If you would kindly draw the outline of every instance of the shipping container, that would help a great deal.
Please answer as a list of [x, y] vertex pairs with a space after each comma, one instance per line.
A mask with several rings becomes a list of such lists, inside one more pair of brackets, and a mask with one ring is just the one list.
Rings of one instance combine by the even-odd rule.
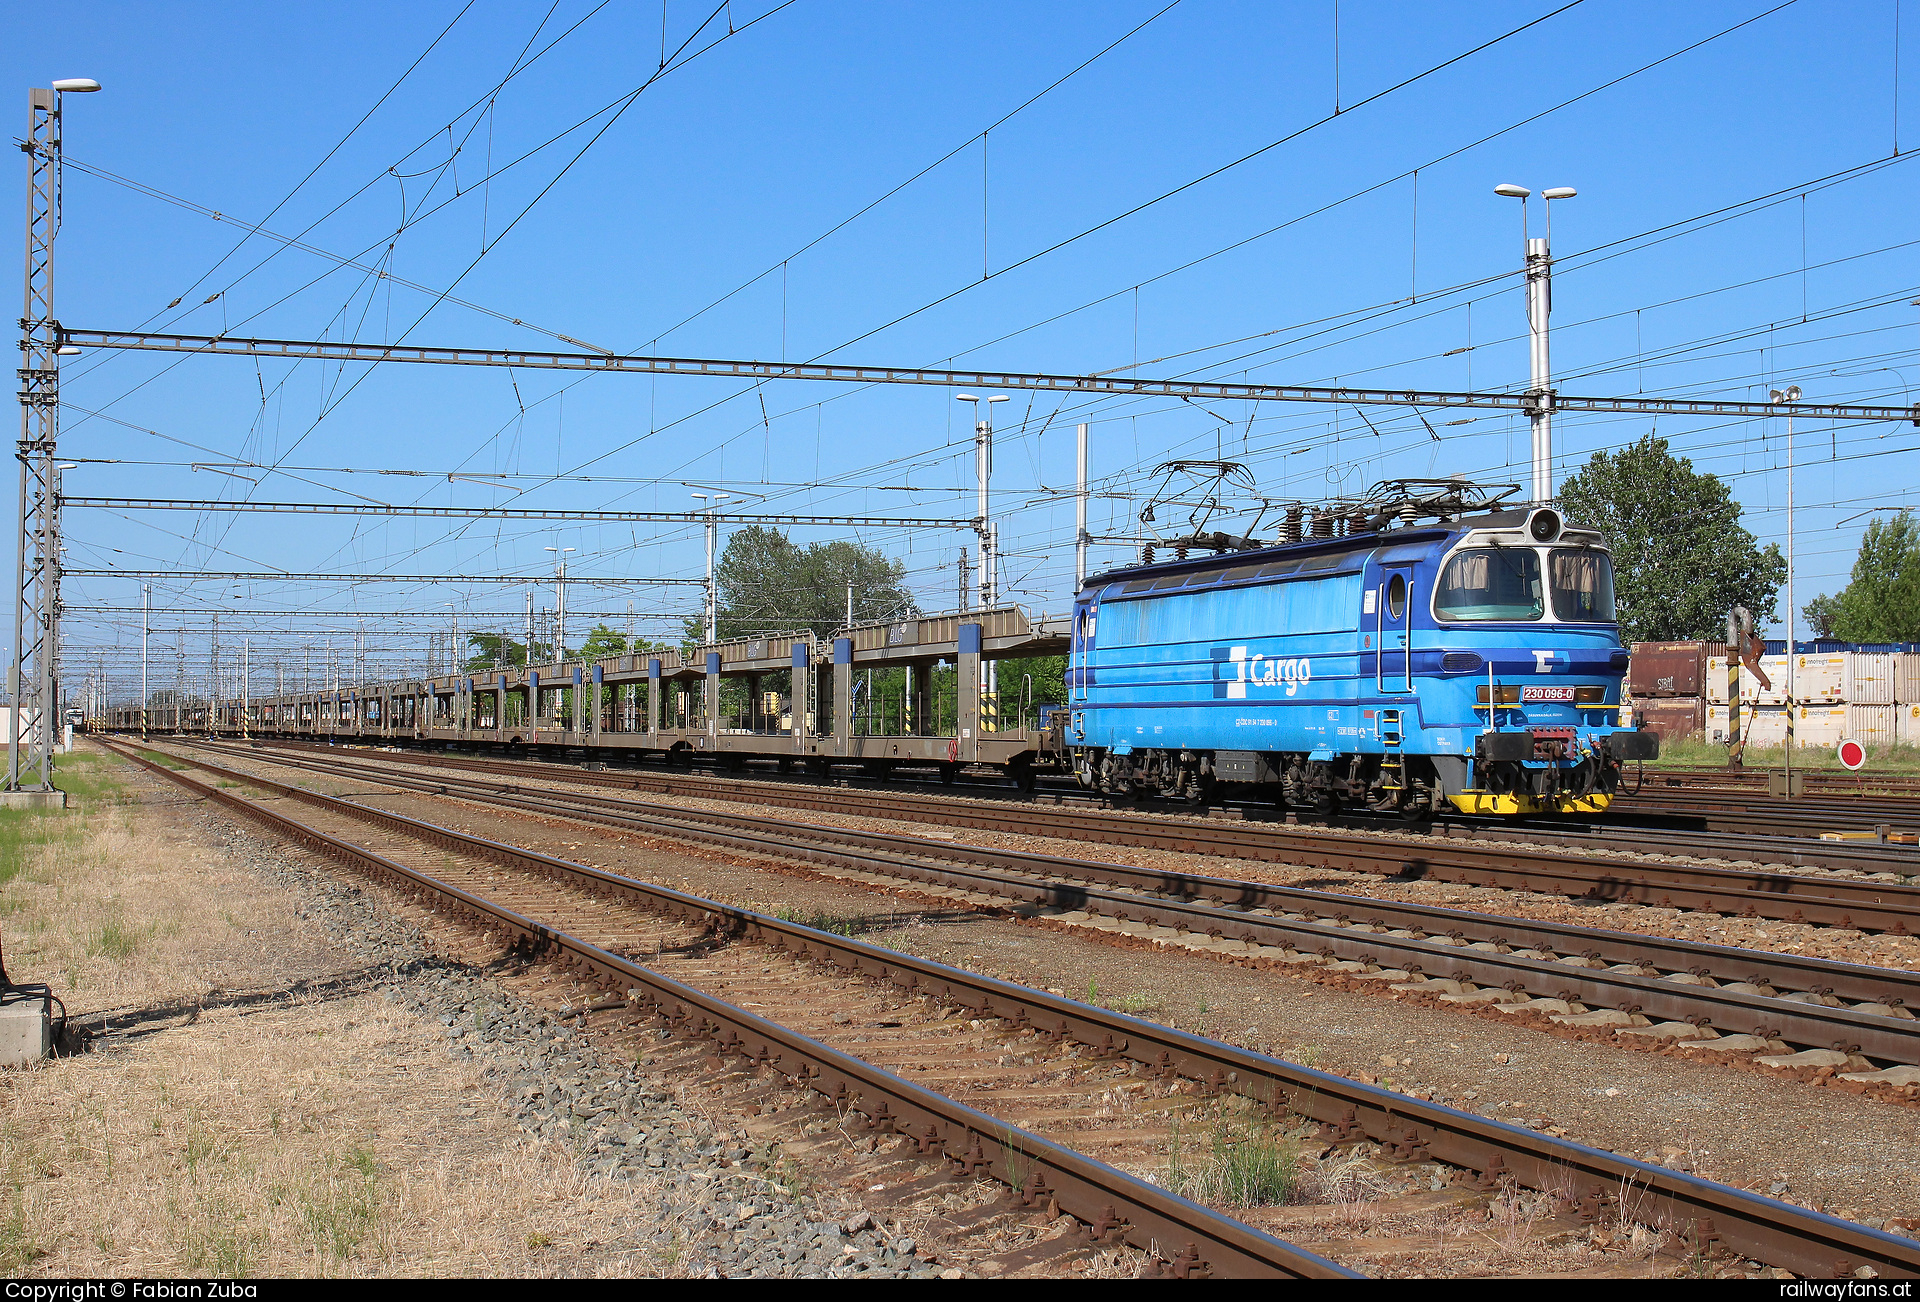
[[[1763, 657], [1761, 664], [1769, 679], [1769, 686], [1764, 692], [1759, 686], [1759, 680], [1745, 665], [1741, 666], [1739, 679], [1741, 700], [1748, 704], [1785, 704], [1784, 689], [1775, 677], [1776, 669], [1784, 671], [1784, 657]], [[1725, 704], [1728, 700], [1728, 665], [1726, 656], [1717, 654], [1707, 657], [1705, 671], [1706, 691], [1702, 694], [1711, 703]], [[1777, 665], [1768, 662], [1779, 658], [1781, 663]]]
[[[1775, 748], [1783, 746], [1786, 740], [1788, 708], [1784, 706], [1761, 706], [1743, 703], [1740, 719], [1742, 736], [1748, 746]], [[1730, 710], [1726, 704], [1709, 703], [1706, 708], [1705, 736], [1708, 741], [1724, 744], [1730, 739]]]
[[1847, 703], [1857, 705], [1891, 706], [1894, 702], [1894, 655], [1886, 653], [1847, 652], [1848, 673], [1844, 699]]
[[1894, 701], [1897, 705], [1920, 704], [1920, 654], [1910, 653], [1897, 653], [1893, 656], [1894, 668], [1893, 681]]
[[1895, 739], [1897, 744], [1905, 745], [1920, 746], [1920, 703], [1896, 705]]
[[[1893, 704], [1896, 656], [1883, 653], [1846, 652], [1796, 655], [1792, 665], [1792, 697], [1801, 704]], [[1761, 705], [1786, 705], [1789, 685], [1788, 660], [1785, 655], [1762, 656], [1760, 666], [1768, 678], [1768, 687], [1761, 688], [1757, 677], [1743, 666], [1740, 676], [1741, 701]], [[1724, 704], [1727, 700], [1727, 660], [1721, 654], [1706, 659], [1707, 701]]]
[[[1834, 749], [1844, 737], [1856, 735], [1849, 730], [1857, 725], [1852, 706], [1823, 704], [1791, 708], [1794, 749]], [[1745, 743], [1751, 747], [1780, 748], [1787, 744], [1789, 708], [1784, 706], [1742, 705], [1740, 725]], [[1729, 706], [1707, 702], [1704, 714], [1704, 738], [1719, 745], [1728, 743], [1730, 731]], [[1884, 744], [1878, 738], [1888, 719], [1879, 713], [1891, 707], [1861, 707], [1860, 722], [1873, 729], [1873, 744]]]
[[1849, 735], [1849, 707], [1842, 705], [1812, 705], [1799, 707], [1796, 714], [1795, 731], [1796, 748], [1836, 749], [1841, 740]]
[[[1706, 695], [1707, 681], [1706, 659], [1709, 655], [1724, 654], [1724, 643], [1697, 641], [1693, 642], [1646, 642], [1632, 644], [1627, 689], [1634, 697], [1700, 697]], [[1724, 670], [1723, 666], [1721, 692], [1724, 697]]]
[[1637, 727], [1658, 733], [1665, 742], [1700, 739], [1705, 725], [1705, 701], [1696, 697], [1667, 697], [1637, 700], [1635, 706], [1635, 722]]
[[1847, 737], [1869, 746], [1888, 746], [1894, 744], [1896, 737], [1895, 707], [1888, 705], [1850, 703], [1845, 708], [1847, 712]]

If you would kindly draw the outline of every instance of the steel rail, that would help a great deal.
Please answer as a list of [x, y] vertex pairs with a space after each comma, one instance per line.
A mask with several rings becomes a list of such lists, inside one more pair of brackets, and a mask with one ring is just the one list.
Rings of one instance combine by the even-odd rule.
[[[1378, 1140], [1393, 1160], [1436, 1161], [1472, 1172], [1476, 1186], [1493, 1190], [1508, 1180], [1562, 1195], [1584, 1218], [1597, 1219], [1613, 1211], [1667, 1233], [1672, 1241], [1704, 1253], [1717, 1245], [1802, 1275], [1840, 1278], [1865, 1265], [1882, 1277], [1920, 1277], [1920, 1242], [1662, 1167], [1427, 1102], [1115, 1012], [828, 933], [291, 786], [291, 797], [451, 849], [585, 883], [642, 903], [656, 900], [685, 916], [710, 916], [727, 929], [867, 977], [935, 995], [982, 1018], [997, 1018], [1091, 1046], [1096, 1055], [1127, 1059], [1323, 1123], [1319, 1135], [1330, 1143]], [[110, 743], [108, 747], [175, 780], [183, 776]], [[232, 793], [201, 786], [208, 795], [241, 809]], [[737, 1013], [765, 1043], [764, 1020]], [[285, 786], [253, 775], [236, 774], [255, 788]], [[851, 1075], [864, 1065], [840, 1054], [838, 1071]], [[329, 837], [344, 852], [369, 853]], [[971, 1136], [985, 1146], [995, 1142], [990, 1134]]]
[[[710, 1040], [724, 1054], [780, 1070], [797, 1084], [846, 1104], [864, 1116], [869, 1129], [912, 1136], [921, 1155], [937, 1151], [964, 1175], [986, 1174], [1012, 1187], [1024, 1205], [1035, 1208], [1050, 1199], [1101, 1237], [1111, 1234], [1172, 1264], [1178, 1272], [1241, 1278], [1362, 1278], [1358, 1273], [859, 1059], [570, 935], [218, 787], [208, 785], [114, 744], [108, 749], [196, 793], [272, 828], [301, 844], [437, 903], [490, 931], [507, 932], [528, 952], [552, 957], [610, 988], [630, 982], [645, 992], [639, 1006], [677, 1028]], [[744, 934], [794, 946], [803, 958], [820, 933], [688, 895], [404, 819], [406, 835], [544, 875], [589, 882], [602, 893], [641, 896], [648, 909], [704, 925], [719, 937]]]
[[335, 360], [372, 363], [393, 362], [704, 376], [750, 380], [806, 380], [869, 384], [906, 384], [1188, 398], [1504, 410], [1515, 412], [1555, 411], [1733, 416], [1796, 416], [1819, 419], [1920, 421], [1920, 407], [1612, 397], [1575, 397], [1550, 391], [1507, 393], [1280, 385], [1099, 375], [1079, 375], [684, 358], [631, 355], [291, 340], [77, 329], [55, 325], [60, 345], [131, 350]]
[[[1920, 887], [1834, 876], [1805, 876], [1741, 868], [1633, 861], [1542, 850], [1455, 846], [1436, 838], [1425, 844], [1398, 838], [1316, 831], [1306, 826], [1221, 820], [1155, 820], [1111, 812], [1050, 808], [1026, 802], [966, 802], [937, 798], [896, 797], [892, 803], [912, 806], [917, 821], [1013, 834], [1121, 845], [1564, 895], [1570, 898], [1635, 903], [1901, 934], [1920, 932]], [[567, 780], [638, 789], [675, 790], [687, 794], [804, 808], [820, 807], [806, 789], [783, 789], [775, 783], [734, 794], [685, 786], [686, 780], [636, 773], [570, 775]], [[881, 817], [868, 797], [849, 805], [846, 812]], [[496, 763], [434, 757], [452, 768]]]
[[[1920, 974], [1458, 910], [882, 833], [699, 810], [641, 811], [626, 801], [575, 793], [538, 793], [492, 784], [414, 778], [365, 765], [276, 758], [271, 763], [515, 809], [924, 881], [1021, 903], [1242, 942], [1406, 972], [1405, 979], [1451, 980], [1604, 1006], [1669, 1022], [1685, 1021], [1898, 1063], [1920, 1064], [1920, 1021], [1606, 969], [1605, 964], [1657, 965], [1750, 986], [1780, 986], [1893, 1007], [1920, 1000]], [[1046, 879], [1129, 887], [1124, 893]], [[1577, 956], [1577, 963], [1540, 953], [1544, 948]], [[1283, 910], [1300, 918], [1276, 917], [1246, 910]], [[255, 781], [239, 770], [219, 768], [226, 777]], [[929, 860], [956, 861], [959, 866], [935, 867]]]
[[[1892, 795], [1920, 793], [1920, 775], [1861, 771], [1833, 771], [1821, 769], [1802, 769], [1808, 789], [1829, 788], [1836, 794], [1857, 789], [1880, 790]], [[1650, 785], [1657, 781], [1660, 786], [1739, 787], [1763, 786], [1774, 770], [1766, 768], [1740, 769], [1701, 767], [1660, 767], [1646, 773]]]
[[[1899, 845], [1857, 841], [1835, 842], [1803, 837], [1661, 828], [1660, 852], [1722, 861], [1865, 872], [1892, 872], [1901, 876], [1920, 874], [1920, 854]], [[1435, 824], [1431, 834], [1439, 839], [1463, 838], [1557, 847], [1584, 852], [1599, 850], [1643, 852], [1650, 830], [1622, 824], [1571, 828], [1533, 823], [1514, 827], [1451, 822]]]

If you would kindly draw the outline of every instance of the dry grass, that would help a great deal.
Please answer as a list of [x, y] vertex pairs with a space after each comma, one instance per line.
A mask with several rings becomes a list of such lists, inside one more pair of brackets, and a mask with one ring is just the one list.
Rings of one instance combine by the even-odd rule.
[[495, 1099], [406, 1012], [369, 996], [327, 1004], [210, 1013], [189, 1029], [164, 1031], [120, 1052], [90, 1055], [14, 1077], [0, 1105], [0, 1170], [7, 1177], [0, 1212], [0, 1267], [46, 1275], [343, 1275], [660, 1274], [674, 1271], [677, 1255], [642, 1243], [672, 1191], [587, 1178], [564, 1151], [531, 1141], [509, 1125]]
[[60, 779], [78, 798], [66, 813], [17, 816], [14, 824], [0, 828], [0, 850], [10, 862], [0, 876], [0, 936], [4, 937], [8, 972], [17, 980], [50, 982], [75, 1014], [195, 999], [214, 990], [248, 981], [267, 984], [312, 965], [314, 941], [299, 933], [296, 954], [277, 953], [262, 964], [269, 937], [292, 940], [299, 930], [290, 896], [263, 888], [255, 874], [187, 838], [174, 820], [155, 817], [132, 800], [125, 770], [96, 754], [71, 755]]
[[323, 928], [298, 918], [296, 898], [198, 837], [171, 790], [100, 763], [70, 770], [90, 791], [76, 809], [0, 828], [0, 922], [14, 979], [51, 981], [74, 1014], [112, 1014], [105, 1049], [0, 1077], [0, 1273], [48, 1275], [651, 1275], [680, 1273], [700, 1261], [673, 1232], [654, 1238], [680, 1194], [657, 1186], [619, 1184], [581, 1174], [568, 1151], [533, 1142], [511, 1124], [496, 1095], [416, 1017], [374, 995], [222, 1004], [216, 990], [270, 991], [351, 974], [352, 962], [327, 946]]

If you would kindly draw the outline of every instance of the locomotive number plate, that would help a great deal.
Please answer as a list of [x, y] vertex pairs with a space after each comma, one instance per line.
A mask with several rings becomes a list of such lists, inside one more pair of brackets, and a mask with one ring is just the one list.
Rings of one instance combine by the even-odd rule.
[[1522, 702], [1572, 702], [1574, 698], [1574, 688], [1570, 686], [1524, 686], [1522, 690]]

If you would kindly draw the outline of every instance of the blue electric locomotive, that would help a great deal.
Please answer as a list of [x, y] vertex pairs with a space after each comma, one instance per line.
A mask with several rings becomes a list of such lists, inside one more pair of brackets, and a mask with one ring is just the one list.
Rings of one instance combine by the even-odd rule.
[[1550, 507], [1440, 518], [1429, 525], [1384, 511], [1375, 517], [1315, 516], [1311, 536], [1256, 549], [1242, 539], [1226, 554], [1115, 570], [1089, 579], [1077, 598], [1068, 676], [1071, 713], [1063, 737], [1083, 787], [1197, 800], [1221, 788], [1259, 788], [1293, 806], [1430, 816], [1446, 805], [1471, 813], [1597, 812], [1609, 804], [1623, 762], [1657, 757], [1658, 735], [1618, 727], [1621, 685], [1629, 658], [1617, 635], [1610, 554], [1598, 532], [1569, 525]]

